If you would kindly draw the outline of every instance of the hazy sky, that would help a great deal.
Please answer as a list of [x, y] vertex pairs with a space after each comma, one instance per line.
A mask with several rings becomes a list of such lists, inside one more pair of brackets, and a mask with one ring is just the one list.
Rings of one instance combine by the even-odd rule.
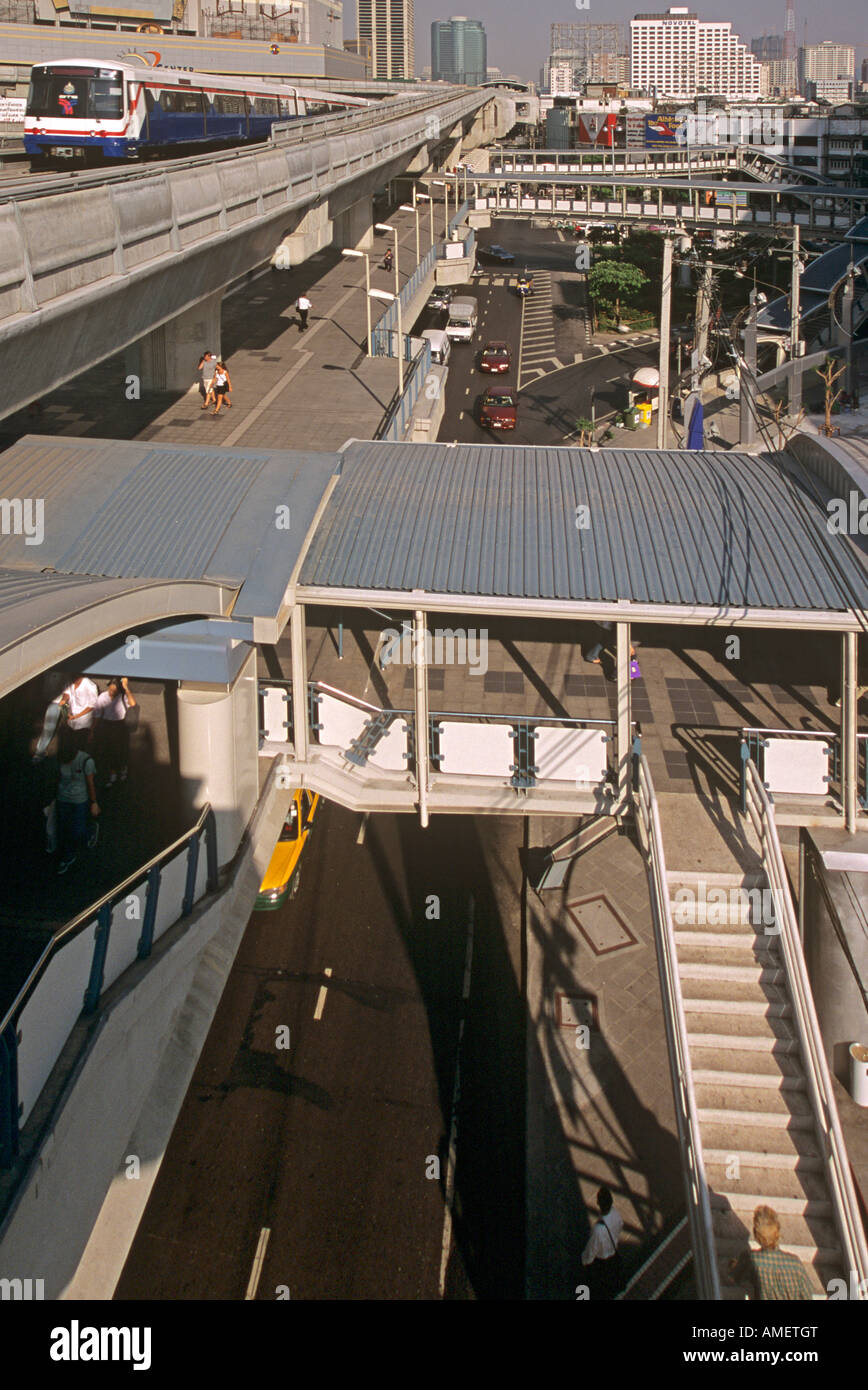
[[[483, 21], [488, 36], [488, 63], [535, 81], [549, 51], [549, 25], [554, 22], [609, 21], [627, 22], [637, 13], [662, 12], [680, 0], [665, 0], [661, 3], [638, 0], [591, 0], [587, 9], [578, 10], [569, 0], [550, 0], [542, 4], [529, 0], [472, 0], [466, 9], [462, 0], [451, 9], [437, 0], [415, 0], [417, 73], [430, 62], [430, 22], [445, 19], [456, 13]], [[797, 43], [804, 42], [806, 19], [808, 43], [830, 39], [855, 45], [857, 68], [862, 58], [868, 57], [868, 7], [865, 0], [829, 0], [823, 4], [794, 0]], [[733, 28], [745, 42], [764, 33], [783, 33], [786, 0], [700, 0], [691, 6], [702, 20], [732, 20]], [[350, 24], [351, 6], [344, 7]]]

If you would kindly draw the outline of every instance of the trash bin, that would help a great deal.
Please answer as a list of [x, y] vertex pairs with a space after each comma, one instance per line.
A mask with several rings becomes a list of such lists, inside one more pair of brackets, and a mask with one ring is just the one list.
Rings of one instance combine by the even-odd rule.
[[640, 422], [640, 412], [638, 407], [632, 406], [629, 409], [625, 410], [623, 415], [624, 421], [624, 427], [634, 431], [639, 428]]
[[854, 1042], [849, 1048], [850, 1058], [850, 1087], [851, 1095], [856, 1104], [868, 1108], [868, 1046]]
[[652, 407], [650, 403], [641, 403], [638, 408], [641, 424], [646, 427], [652, 423]]

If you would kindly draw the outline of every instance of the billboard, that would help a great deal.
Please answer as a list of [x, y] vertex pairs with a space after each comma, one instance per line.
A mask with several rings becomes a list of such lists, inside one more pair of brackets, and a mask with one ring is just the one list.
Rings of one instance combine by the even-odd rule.
[[644, 117], [644, 140], [646, 148], [675, 148], [678, 144], [678, 126], [674, 119], [657, 115], [646, 115]]

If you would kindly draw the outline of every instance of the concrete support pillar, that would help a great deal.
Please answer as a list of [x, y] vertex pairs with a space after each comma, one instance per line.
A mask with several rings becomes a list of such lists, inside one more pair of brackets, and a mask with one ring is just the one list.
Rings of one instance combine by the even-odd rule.
[[327, 204], [323, 202], [310, 207], [304, 214], [294, 229], [283, 240], [282, 245], [287, 248], [291, 267], [301, 263], [332, 244], [334, 233], [334, 225], [329, 217]]
[[428, 691], [427, 682], [425, 613], [417, 609], [414, 615], [415, 638], [413, 651], [414, 669], [414, 700], [415, 722], [416, 773], [420, 822], [423, 828], [428, 825], [428, 779], [429, 775], [428, 736]]
[[221, 289], [130, 345], [125, 352], [125, 375], [138, 377], [141, 391], [172, 391], [188, 389], [197, 379], [197, 365], [204, 350], [208, 349], [219, 357], [221, 352], [221, 308], [223, 293]]
[[756, 379], [757, 351], [757, 307], [755, 299], [751, 305], [750, 314], [744, 330], [744, 354], [740, 364], [739, 380], [740, 384], [740, 425], [739, 442], [744, 447], [753, 445], [756, 435], [756, 426], [757, 396], [755, 383]]
[[182, 682], [177, 694], [179, 767], [182, 790], [188, 812], [194, 816], [209, 802], [215, 814], [217, 831], [218, 865], [225, 865], [233, 858], [257, 801], [259, 793], [258, 756], [259, 731], [256, 652], [253, 648], [231, 687]]
[[374, 238], [373, 222], [374, 224], [373, 203], [372, 197], [364, 197], [344, 211], [335, 215], [333, 223], [334, 233], [334, 245], [341, 249], [368, 250], [373, 246]]
[[616, 647], [617, 716], [616, 733], [616, 748], [619, 804], [624, 805], [630, 800], [632, 785], [632, 731], [631, 727], [630, 624], [626, 622], [617, 622], [616, 627], [617, 642]]
[[290, 625], [294, 745], [296, 760], [306, 761], [308, 753], [308, 719], [305, 609], [303, 605], [297, 605], [293, 608]]
[[847, 631], [842, 638], [842, 688], [841, 711], [841, 779], [844, 825], [847, 832], [853, 834], [856, 828], [858, 763], [857, 752], [857, 633]]

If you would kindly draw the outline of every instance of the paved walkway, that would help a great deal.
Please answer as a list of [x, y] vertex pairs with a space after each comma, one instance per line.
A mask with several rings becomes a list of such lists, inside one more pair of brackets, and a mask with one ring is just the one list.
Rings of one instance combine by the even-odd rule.
[[[116, 355], [45, 398], [40, 404], [0, 421], [0, 445], [26, 433], [52, 434], [258, 448], [336, 450], [351, 438], [373, 438], [397, 391], [397, 362], [391, 359], [366, 357], [365, 261], [347, 260], [331, 247], [287, 273], [267, 271], [223, 299], [221, 350], [232, 380], [232, 408], [215, 417], [202, 409], [196, 383], [196, 361], [190, 362], [190, 386], [184, 392], [146, 393], [138, 400], [127, 400], [127, 369], [123, 353]], [[399, 231], [400, 284], [404, 284], [415, 267], [415, 218], [397, 211], [388, 216]], [[381, 268], [382, 256], [393, 237], [377, 234], [371, 254], [371, 287], [394, 292], [395, 276]], [[303, 290], [313, 303], [308, 330], [302, 333], [294, 305]], [[373, 325], [387, 310], [386, 304], [371, 300]]]

